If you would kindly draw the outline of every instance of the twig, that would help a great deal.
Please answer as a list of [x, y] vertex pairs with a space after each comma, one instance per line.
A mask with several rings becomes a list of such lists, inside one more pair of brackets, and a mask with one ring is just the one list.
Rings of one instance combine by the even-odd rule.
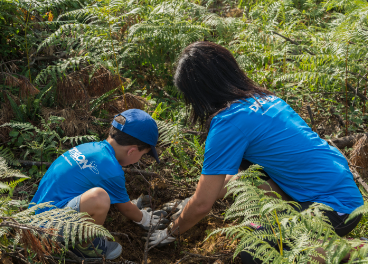
[[[105, 255], [101, 255], [101, 254], [97, 252], [97, 250], [94, 245], [91, 239], [89, 239], [90, 242], [94, 250], [96, 255], [102, 258], [102, 262], [105, 263]], [[101, 237], [100, 239], [102, 239]]]
[[[102, 259], [97, 260], [95, 259], [84, 259], [78, 260], [63, 258], [51, 256], [46, 256], [46, 258], [50, 259], [61, 260], [66, 262], [77, 263], [81, 263], [98, 264], [103, 263], [102, 260]], [[123, 260], [119, 263], [126, 264], [136, 264], [135, 262], [127, 260]], [[116, 264], [117, 262], [106, 260], [105, 259], [105, 263], [110, 264]]]
[[[150, 227], [148, 234], [147, 235], [147, 236], [144, 249], [143, 262], [145, 264], [147, 264], [148, 254], [149, 250], [148, 247], [149, 243], [149, 239], [152, 234], [155, 230], [151, 224]], [[152, 221], [153, 214], [151, 215], [151, 219]]]
[[349, 71], [346, 71], [349, 73], [353, 75], [358, 76], [368, 82], [368, 78], [366, 78], [366, 76], [367, 75], [363, 76], [360, 74]]
[[[349, 41], [347, 44], [346, 58], [345, 63], [346, 74], [345, 75], [345, 87], [346, 85], [345, 92], [345, 114], [346, 118], [345, 123], [345, 127], [346, 131], [345, 132], [345, 136], [348, 136], [348, 97], [347, 93], [348, 87], [348, 57], [349, 45]], [[357, 94], [357, 90], [356, 88], [356, 92]]]
[[192, 130], [182, 130], [183, 134], [184, 133], [195, 135], [200, 135], [198, 136], [205, 134], [205, 132], [196, 131]]
[[358, 91], [354, 89], [350, 83], [347, 83], [347, 88], [351, 90], [354, 94], [356, 93], [358, 97], [362, 99], [364, 101], [368, 101], [368, 98]]
[[186, 251], [182, 252], [187, 255], [199, 258], [217, 259], [221, 257], [226, 256], [231, 254], [233, 253], [221, 254], [210, 256], [205, 256], [198, 254], [191, 253]]
[[[272, 33], [277, 35], [283, 38], [293, 44], [297, 46], [301, 45], [300, 44], [294, 41], [289, 38], [282, 35], [281, 34], [274, 31], [272, 31]], [[304, 50], [311, 55], [315, 55], [315, 54], [307, 49]]]
[[215, 215], [212, 213], [207, 216], [213, 217], [220, 220], [226, 220], [222, 217], [219, 217]]
[[1, 65], [13, 62], [21, 61], [23, 60], [10, 60], [12, 61], [3, 62], [2, 60], [2, 64], [1, 62], [0, 67]]
[[316, 131], [315, 126], [315, 122], [314, 120], [312, 111], [310, 105], [307, 105], [307, 109], [310, 117], [313, 131]]
[[67, 249], [66, 253], [69, 257], [75, 261], [80, 263], [81, 262], [84, 260], [85, 259], [83, 259], [79, 257], [73, 252], [72, 251]]
[[179, 264], [180, 263], [189, 257], [189, 255], [185, 255], [185, 256], [176, 262], [175, 264]]
[[128, 240], [131, 245], [131, 242], [128, 235], [124, 233], [118, 232], [110, 232], [111, 235], [116, 236], [123, 236], [127, 237]]
[[4, 254], [15, 258], [20, 260], [28, 264], [31, 264], [23, 255], [17, 252], [18, 253], [10, 252], [4, 252]]

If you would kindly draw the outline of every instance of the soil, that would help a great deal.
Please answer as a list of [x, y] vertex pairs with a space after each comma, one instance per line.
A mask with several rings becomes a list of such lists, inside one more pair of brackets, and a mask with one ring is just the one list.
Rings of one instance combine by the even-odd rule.
[[[230, 205], [232, 198], [216, 202], [210, 214], [181, 236], [179, 240], [172, 243], [167, 246], [158, 248], [153, 248], [148, 252], [147, 263], [157, 264], [166, 263], [180, 263], [184, 264], [191, 263], [240, 263], [240, 257], [233, 259], [233, 255], [236, 245], [236, 241], [232, 242], [223, 235], [218, 234], [206, 240], [208, 234], [217, 229], [233, 224], [229, 221], [224, 221], [222, 213]], [[136, 263], [143, 263], [144, 255], [145, 241], [141, 238], [147, 236], [147, 232], [142, 229], [134, 223], [126, 218], [112, 205], [104, 226], [114, 235], [115, 241], [119, 242], [123, 248], [123, 252], [120, 258], [114, 261], [121, 263], [125, 260], [132, 261]], [[151, 184], [151, 188], [150, 192], [153, 197], [153, 205], [156, 210], [160, 209], [164, 203], [177, 199], [183, 199], [192, 195], [194, 190], [195, 186], [174, 186], [180, 183], [173, 184], [167, 177], [147, 179]], [[142, 180], [136, 175], [126, 175], [127, 189], [131, 199], [137, 198], [142, 193], [147, 195], [149, 186], [146, 181]]]

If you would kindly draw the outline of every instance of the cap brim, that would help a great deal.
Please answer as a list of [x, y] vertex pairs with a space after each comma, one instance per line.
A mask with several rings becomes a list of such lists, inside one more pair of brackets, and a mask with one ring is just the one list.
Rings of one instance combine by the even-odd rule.
[[158, 164], [159, 163], [160, 163], [157, 152], [154, 146], [151, 145], [151, 149], [147, 154], [155, 158]]

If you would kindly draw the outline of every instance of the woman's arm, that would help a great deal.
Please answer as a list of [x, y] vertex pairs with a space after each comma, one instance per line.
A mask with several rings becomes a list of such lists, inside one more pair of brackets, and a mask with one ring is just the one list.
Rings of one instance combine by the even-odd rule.
[[[202, 174], [193, 197], [188, 203], [179, 217], [174, 223], [172, 230], [176, 230], [173, 235], [178, 235], [179, 231], [182, 234], [193, 226], [198, 222], [210, 212], [215, 201], [216, 201], [224, 187], [225, 175], [204, 175]], [[178, 225], [179, 229], [177, 230]]]

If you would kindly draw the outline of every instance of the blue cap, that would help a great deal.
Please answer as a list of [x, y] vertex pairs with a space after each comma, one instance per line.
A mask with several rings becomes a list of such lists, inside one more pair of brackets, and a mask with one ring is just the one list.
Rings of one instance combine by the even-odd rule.
[[[158, 158], [157, 152], [155, 148], [158, 140], [158, 128], [156, 123], [154, 119], [150, 115], [143, 111], [139, 109], [129, 109], [115, 116], [113, 121], [112, 126], [121, 131], [140, 140], [145, 143], [149, 144], [151, 146], [151, 150], [147, 153], [154, 157], [158, 163], [160, 162]], [[114, 120], [119, 115], [123, 116], [126, 120], [124, 125], [123, 125]]]

